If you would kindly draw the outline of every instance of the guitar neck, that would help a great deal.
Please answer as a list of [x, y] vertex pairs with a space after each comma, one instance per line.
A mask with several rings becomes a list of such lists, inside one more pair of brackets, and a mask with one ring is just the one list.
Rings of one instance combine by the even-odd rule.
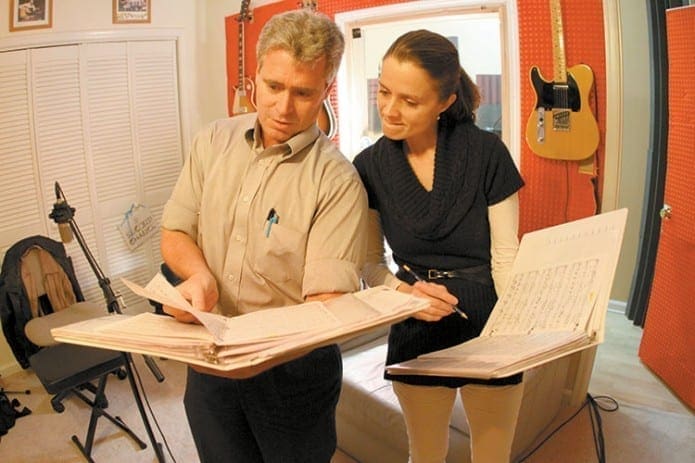
[[567, 82], [567, 73], [564, 40], [564, 35], [562, 19], [561, 0], [550, 0], [550, 6], [552, 33], [553, 52], [554, 64], [554, 82], [563, 84]]
[[238, 49], [239, 58], [238, 61], [238, 84], [237, 91], [244, 92], [244, 78], [245, 74], [244, 63], [244, 19], [240, 17], [239, 21], [238, 34], [239, 34], [238, 41], [239, 44]]

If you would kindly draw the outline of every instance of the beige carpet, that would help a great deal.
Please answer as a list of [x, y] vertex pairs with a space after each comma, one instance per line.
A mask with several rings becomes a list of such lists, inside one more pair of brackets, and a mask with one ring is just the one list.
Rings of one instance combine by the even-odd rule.
[[[608, 313], [606, 342], [600, 347], [590, 389], [592, 396], [609, 395], [618, 401], [619, 409], [613, 413], [601, 412], [607, 463], [689, 463], [695, 461], [695, 417], [638, 360], [636, 354], [641, 330], [631, 325], [621, 314]], [[54, 412], [41, 386], [30, 372], [25, 371], [1, 379], [5, 389], [31, 389], [32, 395], [12, 395], [32, 410], [32, 414], [19, 419], [14, 427], [0, 441], [0, 463], [85, 462], [70, 439], [73, 434], [85, 440], [90, 409], [78, 399], [66, 400], [66, 411], [61, 414]], [[183, 365], [170, 361], [156, 361], [167, 378], [163, 383], [157, 383], [138, 355], [134, 357], [152, 407], [176, 463], [197, 463], [197, 459], [181, 403], [185, 371]], [[92, 456], [96, 462], [157, 462], [132, 396], [128, 381], [112, 377], [108, 382], [109, 413], [120, 416], [149, 446], [142, 451], [122, 432], [103, 418], [99, 420]], [[597, 461], [589, 413], [586, 408], [525, 461], [529, 463], [588, 463]], [[339, 453], [333, 463], [347, 463], [353, 461]], [[166, 462], [174, 461], [165, 447]], [[158, 441], [163, 441], [151, 419]]]

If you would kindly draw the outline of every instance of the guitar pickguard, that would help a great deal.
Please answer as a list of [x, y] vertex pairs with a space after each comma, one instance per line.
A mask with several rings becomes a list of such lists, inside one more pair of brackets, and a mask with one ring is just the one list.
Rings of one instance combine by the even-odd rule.
[[[537, 96], [536, 108], [542, 107], [548, 110], [554, 108], [560, 108], [564, 107], [576, 112], [581, 110], [581, 102], [580, 93], [577, 82], [572, 74], [568, 74], [568, 83], [547, 82], [541, 77], [540, 72], [537, 67], [533, 67], [531, 71], [531, 81]], [[562, 100], [566, 91], [566, 101]]]

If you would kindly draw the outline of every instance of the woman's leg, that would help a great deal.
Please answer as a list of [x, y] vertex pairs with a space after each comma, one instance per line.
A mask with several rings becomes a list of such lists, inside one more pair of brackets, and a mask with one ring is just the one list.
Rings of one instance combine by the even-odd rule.
[[523, 393], [523, 382], [518, 384], [503, 386], [493, 386], [469, 384], [461, 388], [461, 396], [471, 432], [471, 459], [473, 463], [509, 463], [511, 456], [511, 450]]
[[446, 458], [449, 442], [449, 425], [456, 394], [456, 389], [446, 387], [416, 386], [393, 381], [393, 388], [403, 412], [408, 434], [410, 458], [410, 463], [443, 463]]

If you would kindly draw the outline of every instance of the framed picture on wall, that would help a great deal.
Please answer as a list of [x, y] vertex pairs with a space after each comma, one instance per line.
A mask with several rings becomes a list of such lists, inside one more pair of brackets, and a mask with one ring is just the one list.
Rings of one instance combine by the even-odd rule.
[[10, 0], [10, 12], [9, 31], [17, 31], [52, 27], [52, 0]]
[[113, 0], [113, 10], [112, 12], [114, 24], [131, 23], [151, 23], [151, 0]]

